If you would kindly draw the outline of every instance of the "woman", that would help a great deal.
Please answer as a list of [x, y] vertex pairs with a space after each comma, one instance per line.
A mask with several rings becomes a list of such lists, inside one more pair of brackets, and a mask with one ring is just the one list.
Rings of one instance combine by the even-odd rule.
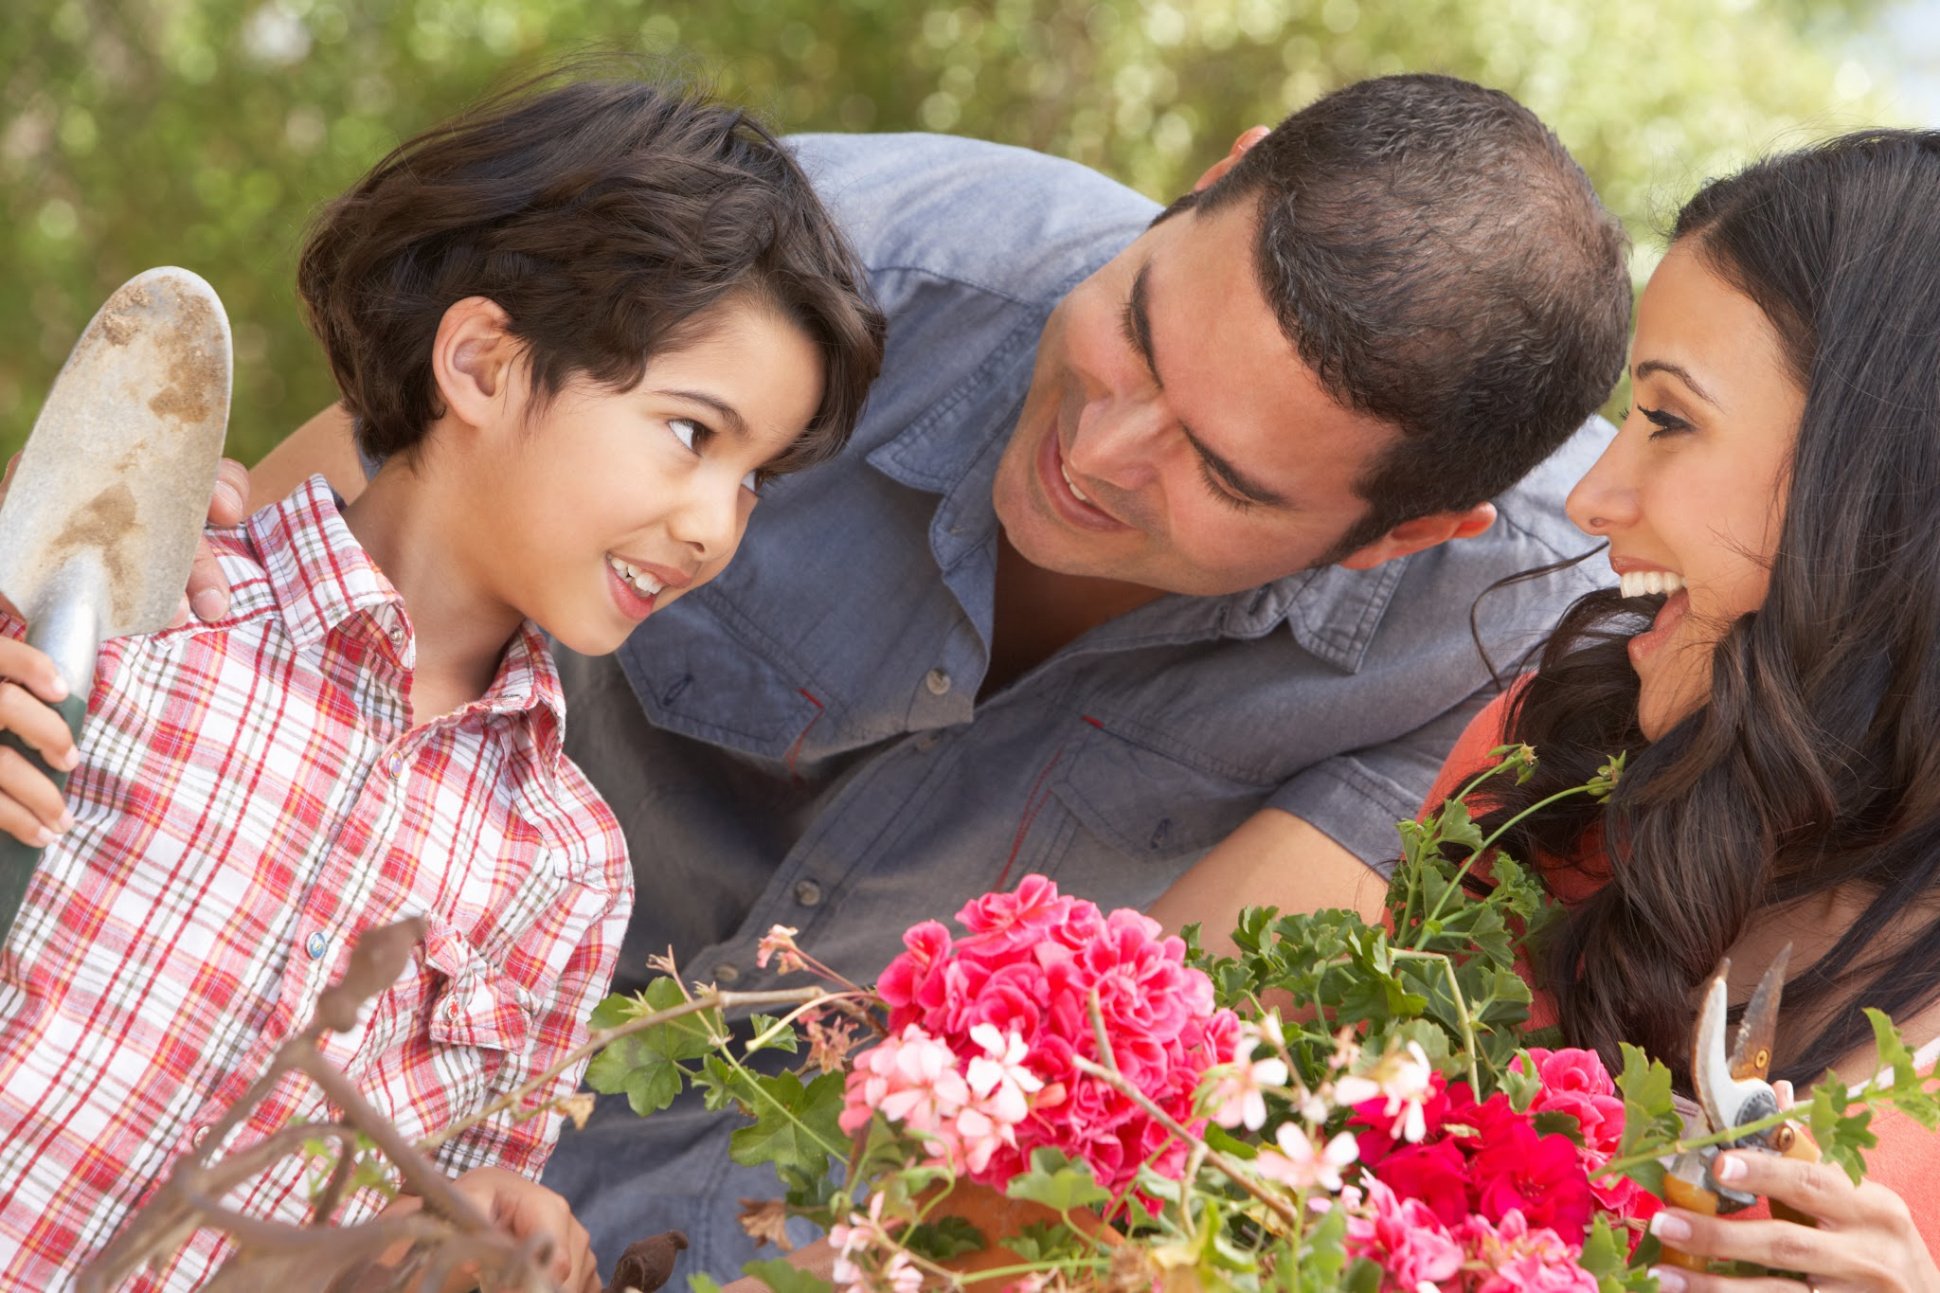
[[[1502, 742], [1529, 742], [1541, 756], [1535, 777], [1489, 804], [1495, 822], [1589, 777], [1612, 751], [1630, 751], [1624, 781], [1605, 805], [1575, 797], [1535, 815], [1507, 837], [1510, 853], [1538, 860], [1570, 915], [1540, 977], [1567, 1037], [1615, 1061], [1618, 1041], [1632, 1041], [1669, 1060], [1686, 1053], [1698, 987], [1729, 954], [1737, 1001], [1785, 943], [1794, 945], [1778, 1047], [1780, 1076], [1808, 1082], [1831, 1068], [1854, 1082], [1868, 1076], [1874, 1051], [1861, 1005], [1887, 1010], [1916, 1047], [1940, 1038], [1940, 132], [1869, 132], [1771, 160], [1705, 188], [1680, 212], [1670, 249], [1641, 299], [1632, 354], [1633, 403], [1614, 442], [1569, 498], [1572, 520], [1608, 543], [1621, 588], [1589, 595], [1567, 613], [1530, 679], [1480, 715], [1446, 765], [1441, 790], [1460, 784]], [[1666, 1293], [1746, 1293], [1940, 1290], [1940, 1137], [1897, 1115], [1880, 1115], [1870, 1181], [1856, 1188], [1838, 1171], [1750, 1154], [1744, 1185], [1820, 1219], [1817, 1229], [1775, 1220], [1708, 1220], [1668, 1209], [1656, 1229], [1679, 1248], [1708, 1257], [1752, 1259], [1802, 1272], [1804, 1282], [1665, 1272]], [[1237, 866], [1215, 851], [1159, 905], [1162, 919], [1230, 929]], [[1304, 909], [1303, 893], [1343, 891], [1343, 878], [1301, 874], [1250, 900]]]

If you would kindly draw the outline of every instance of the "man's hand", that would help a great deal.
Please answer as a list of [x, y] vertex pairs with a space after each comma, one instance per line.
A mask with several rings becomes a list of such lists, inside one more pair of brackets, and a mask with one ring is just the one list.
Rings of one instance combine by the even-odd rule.
[[[216, 621], [228, 611], [231, 590], [205, 537], [198, 545], [187, 588], [175, 621], [177, 625], [186, 623], [192, 613], [205, 622]], [[248, 470], [238, 461], [225, 458], [219, 462], [217, 479], [208, 512], [208, 522], [220, 529], [240, 525], [249, 515], [250, 481]]]
[[[575, 1218], [565, 1200], [555, 1192], [505, 1168], [487, 1167], [470, 1170], [453, 1182], [454, 1188], [491, 1220], [495, 1227], [521, 1241], [541, 1235], [552, 1240], [551, 1258], [544, 1273], [568, 1293], [601, 1293], [602, 1287], [587, 1231]], [[422, 1199], [409, 1195], [400, 1197], [383, 1210], [386, 1216], [407, 1215], [422, 1208]], [[476, 1284], [461, 1268], [441, 1293], [468, 1293]]]

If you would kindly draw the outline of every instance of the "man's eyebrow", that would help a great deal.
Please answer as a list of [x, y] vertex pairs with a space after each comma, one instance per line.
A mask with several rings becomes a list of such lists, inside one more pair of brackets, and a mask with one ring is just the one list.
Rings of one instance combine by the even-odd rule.
[[[1163, 391], [1164, 383], [1159, 371], [1150, 330], [1149, 279], [1150, 260], [1142, 265], [1135, 275], [1123, 314], [1122, 325], [1127, 340], [1139, 354], [1155, 385]], [[1287, 505], [1286, 497], [1254, 480], [1209, 446], [1189, 427], [1181, 423], [1181, 430], [1209, 470], [1237, 494], [1261, 505], [1276, 507]]]
[[1639, 378], [1655, 373], [1664, 373], [1675, 377], [1700, 398], [1714, 407], [1722, 408], [1718, 402], [1692, 375], [1688, 370], [1677, 364], [1661, 360], [1645, 360], [1635, 365], [1632, 378]]
[[660, 389], [659, 394], [701, 404], [713, 410], [725, 425], [725, 429], [739, 437], [746, 437], [748, 433], [747, 423], [737, 409], [715, 396], [705, 392], [683, 389]]

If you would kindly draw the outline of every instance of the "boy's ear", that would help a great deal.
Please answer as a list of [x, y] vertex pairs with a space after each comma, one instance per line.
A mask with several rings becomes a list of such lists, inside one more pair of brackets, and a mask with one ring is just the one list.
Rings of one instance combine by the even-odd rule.
[[1337, 564], [1347, 569], [1366, 570], [1388, 561], [1409, 555], [1451, 540], [1473, 537], [1487, 530], [1495, 521], [1497, 514], [1494, 504], [1485, 502], [1463, 511], [1442, 512], [1403, 522], [1370, 543], [1339, 559]]
[[516, 372], [522, 351], [509, 329], [509, 315], [489, 298], [473, 296], [458, 300], [445, 311], [435, 335], [431, 358], [433, 376], [445, 413], [471, 426], [484, 427], [516, 413]]

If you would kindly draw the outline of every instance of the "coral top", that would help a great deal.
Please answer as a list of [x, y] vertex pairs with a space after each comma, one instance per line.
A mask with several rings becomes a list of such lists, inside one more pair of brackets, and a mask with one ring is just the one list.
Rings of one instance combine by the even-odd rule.
[[[1866, 1156], [1868, 1179], [1888, 1185], [1906, 1202], [1929, 1251], [1940, 1257], [1940, 1132], [1930, 1131], [1894, 1108], [1876, 1111], [1871, 1127], [1880, 1141]], [[1458, 789], [1464, 775], [1487, 764], [1491, 750], [1505, 744], [1505, 712], [1513, 690], [1492, 702], [1473, 719], [1449, 754], [1426, 801], [1424, 812]], [[1595, 889], [1595, 880], [1576, 868], [1557, 874], [1557, 894], [1565, 903], [1582, 898]], [[1538, 992], [1534, 1008], [1537, 1024], [1554, 1021], [1553, 1003]], [[1940, 1039], [1936, 1039], [1917, 1052], [1923, 1067], [1931, 1070], [1940, 1053]]]

